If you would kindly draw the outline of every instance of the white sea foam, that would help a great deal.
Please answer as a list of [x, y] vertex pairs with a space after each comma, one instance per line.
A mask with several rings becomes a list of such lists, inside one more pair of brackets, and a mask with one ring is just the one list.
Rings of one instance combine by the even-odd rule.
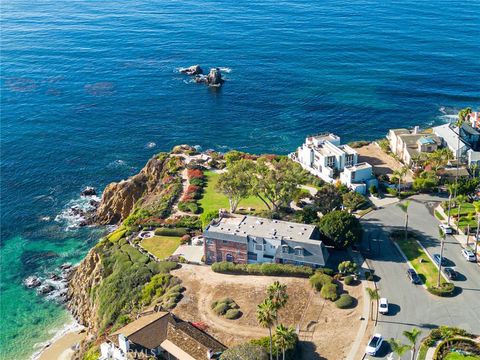
[[119, 159], [118, 159], [111, 162], [106, 166], [109, 168], [115, 168], [124, 167], [128, 165], [126, 161]]
[[222, 72], [227, 73], [231, 73], [232, 71], [232, 69], [228, 67], [218, 67], [218, 69]]
[[81, 222], [85, 220], [85, 217], [80, 213], [76, 213], [74, 209], [81, 210], [82, 213], [93, 210], [94, 206], [89, 203], [93, 200], [99, 203], [100, 199], [97, 195], [93, 196], [88, 196], [80, 197], [76, 199], [69, 201], [63, 211], [55, 217], [55, 221], [66, 225], [66, 230], [71, 230], [77, 228]]
[[77, 322], [72, 318], [72, 320], [63, 326], [63, 327], [51, 330], [50, 333], [53, 335], [51, 339], [47, 341], [42, 343], [38, 343], [34, 345], [34, 349], [37, 349], [30, 359], [33, 360], [38, 360], [43, 352], [50, 346], [64, 336], [69, 333], [77, 332], [85, 328]]
[[149, 142], [144, 146], [148, 149], [150, 149], [156, 147], [156, 143], [154, 142]]

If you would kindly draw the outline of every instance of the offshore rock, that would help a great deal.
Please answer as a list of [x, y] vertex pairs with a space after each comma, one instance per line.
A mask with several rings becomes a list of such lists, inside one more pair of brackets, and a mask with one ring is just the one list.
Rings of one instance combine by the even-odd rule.
[[80, 194], [82, 197], [93, 196], [97, 195], [96, 189], [93, 187], [87, 186], [83, 191], [82, 190]]
[[197, 75], [203, 74], [203, 71], [200, 65], [195, 65], [185, 68], [181, 68], [179, 71], [180, 73], [192, 76]]
[[34, 276], [28, 276], [24, 281], [25, 286], [28, 288], [33, 288], [37, 287], [41, 285], [41, 281], [38, 277]]
[[217, 87], [223, 86], [222, 85], [224, 81], [222, 78], [221, 73], [219, 68], [212, 68], [206, 78], [206, 81], [207, 85]]

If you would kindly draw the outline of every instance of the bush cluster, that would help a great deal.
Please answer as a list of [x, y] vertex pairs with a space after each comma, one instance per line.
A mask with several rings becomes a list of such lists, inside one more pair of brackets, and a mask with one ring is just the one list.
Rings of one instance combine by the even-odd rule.
[[330, 284], [334, 281], [332, 277], [328, 275], [323, 273], [318, 272], [309, 278], [309, 281], [312, 287], [317, 291], [321, 291], [321, 290], [325, 285]]
[[354, 278], [352, 275], [349, 275], [345, 277], [344, 280], [345, 285], [349, 285], [353, 284]]
[[333, 301], [337, 300], [338, 296], [338, 285], [334, 283], [329, 283], [324, 285], [321, 289], [320, 294], [324, 299], [327, 299]]
[[347, 294], [342, 294], [335, 302], [335, 304], [338, 308], [343, 309], [347, 309], [353, 307], [353, 306], [355, 303], [355, 299], [351, 296]]
[[[268, 355], [270, 351], [270, 340], [269, 336], [268, 336], [257, 339], [251, 340], [251, 344], [259, 345], [264, 348]], [[285, 360], [295, 360], [299, 358], [297, 351], [298, 337], [296, 337], [296, 342], [293, 348], [286, 350], [285, 355]], [[282, 358], [282, 349], [277, 346], [275, 339], [275, 333], [273, 336], [272, 349], [272, 354], [275, 360], [277, 353], [279, 356], [279, 358]]]
[[223, 273], [236, 274], [263, 275], [270, 276], [274, 275], [279, 276], [283, 276], [308, 277], [315, 273], [313, 269], [307, 266], [298, 266], [286, 264], [262, 263], [264, 264], [236, 264], [229, 262], [217, 262], [212, 264], [211, 268], [214, 272]]
[[224, 316], [228, 319], [235, 319], [239, 318], [242, 314], [238, 306], [233, 299], [229, 298], [223, 298], [212, 302], [211, 307], [214, 312], [219, 316]]
[[453, 296], [455, 289], [455, 285], [452, 283], [442, 283], [440, 287], [434, 286], [432, 286], [428, 287], [428, 291], [434, 295], [436, 295], [442, 297], [446, 297]]
[[188, 200], [190, 201], [182, 201], [178, 203], [178, 207], [180, 211], [187, 212], [195, 214], [199, 214], [201, 212], [201, 208], [199, 206], [196, 201]]
[[176, 228], [172, 228], [160, 227], [162, 228], [157, 228], [154, 232], [155, 235], [160, 236], [176, 236], [181, 237], [188, 234], [188, 232], [189, 232], [187, 228], [179, 228], [181, 227]]

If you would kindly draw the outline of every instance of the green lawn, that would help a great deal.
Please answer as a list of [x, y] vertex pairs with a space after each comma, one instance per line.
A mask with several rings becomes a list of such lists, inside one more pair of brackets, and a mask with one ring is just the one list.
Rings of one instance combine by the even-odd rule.
[[445, 358], [445, 360], [480, 360], [480, 356], [470, 355], [471, 356], [466, 355], [462, 355], [457, 353], [449, 353]]
[[[428, 286], [432, 286], [436, 285], [438, 277], [438, 269], [425, 253], [416, 240], [412, 239], [408, 239], [406, 242], [404, 239], [396, 241], [399, 246], [418, 274], [424, 283]], [[442, 276], [441, 281], [445, 282]]]
[[[204, 212], [208, 212], [213, 210], [217, 210], [221, 208], [229, 209], [229, 203], [228, 198], [224, 195], [216, 191], [215, 189], [218, 178], [220, 174], [209, 171], [206, 171], [205, 174], [207, 182], [207, 185], [204, 189], [203, 197], [198, 201], [200, 206]], [[259, 210], [265, 210], [266, 208], [265, 204], [259, 199], [256, 197], [252, 196], [244, 199], [240, 202], [239, 207], [249, 208], [250, 207], [255, 209], [255, 212]]]
[[150, 238], [144, 239], [141, 242], [141, 246], [160, 259], [165, 259], [169, 257], [177, 249], [180, 244], [180, 237], [166, 236], [155, 236]]
[[[475, 209], [472, 203], [465, 202], [460, 204], [460, 215], [467, 215], [471, 213], [475, 214]], [[457, 216], [458, 212], [458, 208], [456, 207], [451, 209], [451, 213], [453, 216]]]

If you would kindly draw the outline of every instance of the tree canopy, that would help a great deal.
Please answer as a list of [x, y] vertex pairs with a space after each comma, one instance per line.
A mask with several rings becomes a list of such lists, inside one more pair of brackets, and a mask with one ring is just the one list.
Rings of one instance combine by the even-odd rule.
[[248, 160], [240, 159], [230, 165], [227, 172], [222, 173], [219, 177], [217, 184], [217, 190], [229, 198], [230, 212], [235, 212], [239, 202], [250, 194], [251, 190], [251, 176], [254, 166], [253, 162]]
[[342, 202], [342, 196], [338, 188], [331, 184], [326, 184], [321, 187], [315, 195], [314, 203], [318, 210], [323, 214], [325, 214], [333, 210], [341, 208]]
[[362, 227], [358, 219], [354, 216], [344, 211], [335, 210], [325, 215], [320, 219], [319, 228], [326, 238], [325, 243], [336, 248], [345, 248], [361, 241], [362, 231]]

